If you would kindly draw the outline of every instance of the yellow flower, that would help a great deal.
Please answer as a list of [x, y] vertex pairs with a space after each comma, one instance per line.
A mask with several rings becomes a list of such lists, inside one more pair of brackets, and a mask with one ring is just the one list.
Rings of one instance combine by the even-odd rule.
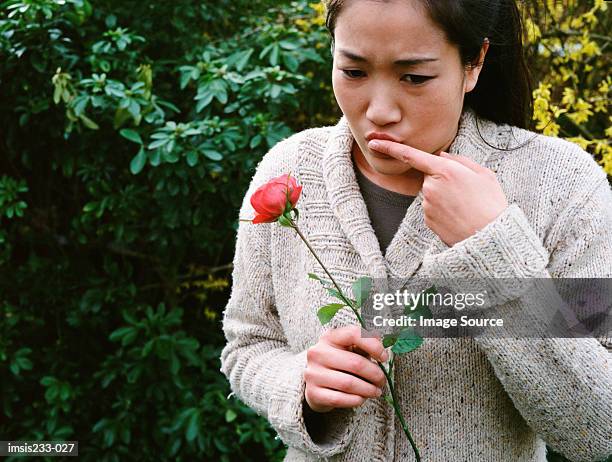
[[547, 136], [557, 137], [559, 133], [560, 126], [556, 123], [552, 122], [544, 129], [543, 134]]
[[537, 43], [538, 39], [542, 37], [541, 31], [538, 25], [534, 23], [531, 19], [527, 18], [525, 25], [527, 32], [527, 40], [529, 44]]
[[577, 124], [581, 124], [588, 121], [589, 117], [594, 113], [590, 110], [592, 106], [590, 103], [585, 101], [581, 98], [579, 98], [575, 105], [575, 112], [567, 115]]
[[575, 92], [572, 88], [566, 87], [565, 89], [564, 87], [563, 95], [562, 104], [566, 105], [570, 105], [574, 104], [576, 100], [576, 96]]
[[571, 138], [566, 138], [566, 140], [574, 143], [579, 145], [583, 150], [587, 149], [590, 143], [590, 142], [582, 137], [569, 137]]
[[582, 53], [587, 56], [601, 55], [601, 51], [598, 46], [595, 42], [587, 39], [583, 39], [581, 42], [583, 47], [582, 48]]

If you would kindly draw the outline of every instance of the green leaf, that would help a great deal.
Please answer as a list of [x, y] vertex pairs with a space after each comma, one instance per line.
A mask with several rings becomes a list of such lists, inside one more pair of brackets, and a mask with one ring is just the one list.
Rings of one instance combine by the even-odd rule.
[[278, 63], [278, 61], [280, 50], [279, 46], [276, 43], [272, 48], [269, 61], [272, 66], [276, 66]]
[[423, 302], [427, 297], [428, 294], [433, 294], [437, 293], [437, 289], [433, 286], [423, 291], [423, 297], [419, 298], [419, 302], [417, 306], [413, 309], [410, 305], [406, 305], [404, 310], [404, 314], [414, 319], [417, 319], [422, 316], [424, 318], [432, 318], [433, 315], [427, 304], [423, 303]]
[[81, 115], [80, 117], [83, 123], [86, 127], [94, 130], [98, 130], [100, 128], [99, 127], [94, 121], [90, 119], [86, 116], [85, 115]]
[[323, 283], [325, 281], [322, 279], [314, 273], [308, 273], [308, 277], [311, 279], [313, 279], [319, 281]]
[[69, 385], [64, 383], [64, 384], [61, 385], [59, 394], [62, 401], [67, 401], [70, 395], [70, 389]]
[[305, 48], [307, 49], [304, 49], [300, 50], [300, 56], [301, 56], [310, 60], [321, 63], [325, 63], [325, 60], [318, 54], [312, 49]]
[[223, 155], [219, 152], [215, 150], [211, 149], [203, 149], [203, 154], [208, 158], [211, 160], [215, 161], [219, 161], [223, 159]]
[[340, 309], [346, 305], [339, 303], [334, 303], [323, 306], [319, 309], [317, 315], [322, 325], [324, 325], [331, 321], [336, 314]]
[[61, 96], [63, 90], [61, 86], [62, 85], [56, 85], [54, 91], [53, 100], [55, 104], [58, 104], [60, 102]]
[[123, 336], [121, 343], [122, 343], [122, 346], [126, 346], [133, 342], [137, 336], [139, 332], [135, 329], [134, 329], [130, 332], [129, 332]]
[[246, 66], [248, 62], [254, 51], [254, 49], [250, 49], [246, 51], [245, 51], [238, 61], [237, 61], [235, 66], [238, 71], [241, 72]]
[[372, 286], [372, 282], [371, 278], [367, 277], [361, 277], [354, 282], [352, 288], [353, 294], [355, 298], [357, 306], [360, 308], [369, 296]]
[[198, 153], [195, 151], [190, 151], [187, 155], [187, 162], [190, 167], [193, 167], [197, 165], [198, 163]]
[[342, 294], [337, 290], [332, 288], [328, 288], [328, 293], [338, 299], [344, 301], [344, 298]]
[[129, 326], [125, 326], [127, 327], [122, 327], [118, 329], [117, 329], [110, 334], [109, 339], [111, 342], [117, 341], [126, 335], [134, 330], [134, 328]]
[[164, 145], [170, 141], [170, 139], [169, 137], [165, 137], [167, 138], [157, 140], [153, 142], [148, 145], [147, 149], [151, 150], [156, 149]]
[[129, 140], [135, 143], [140, 144], [142, 145], [143, 143], [139, 133], [133, 130], [129, 129], [123, 129], [120, 131], [120, 135]]
[[198, 410], [194, 410], [189, 421], [186, 433], [186, 437], [187, 441], [192, 441], [195, 439], [199, 432], [200, 418], [200, 414]]
[[138, 174], [143, 169], [147, 159], [147, 156], [145, 152], [143, 146], [132, 160], [130, 164], [130, 170], [133, 175]]
[[392, 351], [396, 354], [404, 354], [415, 350], [421, 346], [423, 342], [423, 338], [411, 328], [401, 329], [398, 339], [392, 347]]
[[278, 97], [281, 93], [282, 91], [282, 87], [279, 85], [273, 84], [270, 90], [270, 97], [274, 99]]
[[225, 421], [229, 423], [236, 419], [237, 415], [236, 412], [230, 409], [228, 409], [225, 414]]
[[299, 64], [299, 62], [292, 54], [286, 53], [283, 54], [283, 59], [284, 63], [289, 70], [290, 71], [294, 73], [298, 70]]
[[83, 207], [83, 211], [87, 213], [94, 211], [97, 208], [98, 204], [97, 202], [93, 201], [88, 203]]
[[280, 47], [286, 50], [295, 50], [299, 48], [299, 44], [297, 43], [286, 40], [283, 40], [279, 42]]
[[194, 99], [198, 100], [198, 102], [196, 106], [196, 112], [200, 112], [211, 103], [215, 95], [211, 92], [207, 90], [204, 91], [204, 92], [200, 94]]
[[57, 380], [55, 377], [51, 376], [45, 376], [40, 380], [40, 384], [46, 387], [50, 387], [51, 386], [57, 382]]
[[159, 150], [154, 150], [149, 153], [149, 161], [152, 166], [155, 167], [159, 166], [161, 162], [161, 154]]
[[234, 67], [238, 72], [242, 71], [247, 64], [250, 58], [254, 51], [252, 48], [251, 49], [239, 51], [233, 54], [225, 60], [225, 64], [229, 67]]
[[272, 43], [268, 45], [260, 52], [259, 57], [259, 59], [263, 59], [272, 49], [274, 47], [274, 43]]
[[383, 337], [383, 345], [386, 349], [387, 348], [390, 346], [394, 345], [397, 340], [398, 336], [392, 334], [388, 334]]
[[15, 359], [21, 369], [26, 370], [31, 370], [33, 366], [32, 362], [27, 358], [23, 357], [20, 357]]
[[249, 145], [251, 149], [257, 147], [263, 141], [263, 137], [259, 134], [256, 134], [251, 140]]
[[179, 371], [181, 366], [179, 358], [175, 354], [171, 354], [170, 359], [170, 370], [173, 375], [176, 375]]

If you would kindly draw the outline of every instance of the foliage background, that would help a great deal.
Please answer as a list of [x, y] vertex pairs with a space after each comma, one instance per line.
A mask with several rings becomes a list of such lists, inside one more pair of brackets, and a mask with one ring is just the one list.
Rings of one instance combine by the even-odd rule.
[[[232, 397], [218, 360], [224, 342], [219, 321], [228, 296], [238, 208], [255, 167], [265, 152], [278, 141], [303, 128], [336, 123], [339, 114], [330, 85], [331, 62], [322, 4], [303, 1], [244, 0], [123, 2], [111, 0], [9, 0], [0, 2], [0, 374], [0, 440], [79, 440], [81, 459], [95, 461], [144, 460], [283, 460], [284, 447], [264, 420]], [[536, 82], [533, 130], [573, 140], [591, 153], [612, 175], [609, 56], [610, 16], [604, 1], [549, 1], [520, 4], [528, 22], [530, 60]]]

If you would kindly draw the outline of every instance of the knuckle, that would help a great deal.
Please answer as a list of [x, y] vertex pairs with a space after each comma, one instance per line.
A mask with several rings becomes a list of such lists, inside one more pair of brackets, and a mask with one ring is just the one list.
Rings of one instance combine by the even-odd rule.
[[370, 354], [374, 359], [378, 359], [382, 356], [384, 349], [384, 348], [380, 339], [376, 338], [370, 338], [372, 339], [368, 339], [368, 343], [367, 343]]
[[443, 178], [450, 180], [455, 178], [456, 177], [457, 171], [454, 165], [449, 165], [442, 168], [439, 173]]
[[306, 353], [307, 363], [310, 362], [316, 362], [318, 357], [318, 349], [314, 346], [309, 348], [308, 349]]
[[307, 387], [306, 391], [305, 392], [305, 396], [310, 404], [314, 404], [319, 405], [324, 404], [323, 401], [323, 396], [321, 395], [320, 388], [310, 386], [312, 387]]
[[314, 372], [312, 368], [307, 367], [304, 371], [304, 379], [306, 383], [312, 382], [312, 381], [314, 377]]
[[381, 341], [378, 341], [377, 344], [376, 351], [375, 349], [376, 357], [377, 359], [382, 357], [385, 351], [385, 349]]
[[344, 373], [343, 377], [337, 379], [337, 385], [340, 389], [345, 390], [349, 390], [353, 389], [355, 383], [355, 379], [352, 377], [345, 374]]
[[343, 403], [342, 395], [340, 394], [334, 394], [332, 395], [327, 397], [326, 401], [325, 399], [327, 405], [334, 407], [338, 407], [342, 405]]
[[359, 371], [363, 364], [362, 362], [364, 359], [360, 356], [355, 353], [353, 353], [349, 359], [347, 361], [347, 367], [350, 371], [355, 372]]
[[333, 338], [335, 329], [327, 329], [321, 334], [320, 339], [322, 341], [327, 341]]

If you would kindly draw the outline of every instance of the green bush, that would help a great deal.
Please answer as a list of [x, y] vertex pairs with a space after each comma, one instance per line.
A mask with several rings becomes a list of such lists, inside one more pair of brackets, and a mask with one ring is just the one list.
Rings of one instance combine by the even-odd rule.
[[79, 440], [81, 458], [94, 461], [143, 460], [240, 460], [255, 459], [282, 460], [285, 450], [265, 420], [235, 399], [226, 399], [231, 390], [220, 371], [219, 356], [223, 341], [219, 319], [227, 297], [238, 209], [256, 163], [269, 148], [293, 132], [334, 118], [334, 107], [328, 82], [328, 43], [323, 31], [307, 29], [316, 12], [303, 1], [284, 6], [272, 1], [152, 2], [25, 1], [4, 1], [0, 15], [0, 78], [3, 84], [0, 116], [4, 130], [0, 182], [0, 317], [0, 369], [3, 418], [0, 433], [13, 440]]

